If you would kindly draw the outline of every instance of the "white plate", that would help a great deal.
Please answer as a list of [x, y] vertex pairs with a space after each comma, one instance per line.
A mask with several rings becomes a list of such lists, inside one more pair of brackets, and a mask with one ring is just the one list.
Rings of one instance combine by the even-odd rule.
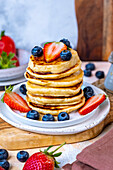
[[[21, 129], [39, 133], [46, 134], [58, 135], [67, 134], [71, 134], [78, 133], [82, 131], [84, 131], [93, 127], [100, 123], [107, 115], [109, 113], [110, 105], [109, 99], [107, 98], [96, 110], [84, 116], [78, 115], [74, 113], [70, 113], [75, 115], [76, 116], [71, 118], [73, 119], [67, 121], [61, 122], [55, 121], [57, 122], [45, 122], [28, 119], [14, 112], [5, 104], [0, 101], [0, 115], [2, 119], [14, 126]], [[101, 93], [101, 94], [105, 92], [94, 86], [91, 85], [94, 90], [96, 94]], [[14, 92], [15, 91], [19, 93], [19, 91], [18, 89], [20, 85], [16, 86], [15, 86]], [[84, 83], [84, 86], [90, 85], [88, 84], [89, 83]]]
[[20, 66], [12, 68], [4, 69], [0, 69], [0, 84], [4, 81], [15, 79], [19, 78], [23, 76], [25, 71], [26, 71], [26, 67], [27, 68], [30, 55], [30, 54], [29, 52], [22, 49], [17, 49], [17, 56], [19, 60]]

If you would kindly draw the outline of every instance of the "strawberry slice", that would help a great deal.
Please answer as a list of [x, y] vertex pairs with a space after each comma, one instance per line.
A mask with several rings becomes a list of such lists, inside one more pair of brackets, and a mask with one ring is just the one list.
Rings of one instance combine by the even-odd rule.
[[99, 95], [92, 96], [92, 97], [88, 99], [83, 107], [78, 111], [80, 113], [78, 114], [85, 115], [97, 108], [106, 98], [107, 97], [103, 94], [99, 94]]
[[12, 92], [13, 88], [12, 86], [9, 86], [8, 89], [5, 89], [5, 93], [2, 99], [2, 101], [6, 103], [10, 108], [21, 111], [22, 112], [27, 112], [31, 110], [28, 106], [26, 101], [18, 94], [16, 92]]
[[59, 57], [60, 57], [60, 53], [64, 50], [67, 50], [67, 47], [64, 43], [60, 42], [48, 42], [50, 43], [46, 43], [43, 50], [44, 54], [44, 57], [46, 62], [50, 62], [53, 61]]

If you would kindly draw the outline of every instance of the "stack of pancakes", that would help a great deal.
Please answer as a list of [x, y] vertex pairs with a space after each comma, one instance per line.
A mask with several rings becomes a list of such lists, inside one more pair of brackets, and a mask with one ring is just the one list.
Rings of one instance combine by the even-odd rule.
[[27, 80], [28, 80], [26, 85], [27, 91], [27, 95], [26, 99], [28, 104], [30, 108], [37, 111], [43, 115], [49, 113], [53, 115], [57, 115], [61, 112], [65, 111], [65, 112], [69, 113], [83, 106], [85, 102], [85, 100], [82, 89], [81, 88], [83, 81], [83, 72], [81, 69], [81, 62], [76, 51], [71, 49], [70, 49], [72, 56], [70, 60], [68, 61], [62, 61], [60, 57], [53, 61], [49, 63], [45, 62], [43, 54], [41, 57], [35, 57], [31, 55], [27, 70], [26, 71], [25, 76]]

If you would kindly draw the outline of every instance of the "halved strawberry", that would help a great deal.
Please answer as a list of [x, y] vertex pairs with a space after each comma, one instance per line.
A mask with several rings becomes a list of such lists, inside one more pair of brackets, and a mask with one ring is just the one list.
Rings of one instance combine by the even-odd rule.
[[80, 113], [78, 114], [85, 115], [97, 108], [106, 98], [107, 97], [103, 94], [99, 94], [94, 96], [93, 96], [87, 100], [84, 106], [78, 111]]
[[2, 101], [6, 103], [10, 108], [21, 111], [22, 112], [27, 112], [31, 110], [28, 106], [26, 101], [18, 94], [16, 92], [12, 92], [13, 88], [12, 86], [9, 86], [8, 89], [5, 89], [5, 93], [2, 99]]
[[67, 50], [67, 47], [64, 43], [60, 42], [48, 42], [50, 43], [45, 44], [43, 51], [45, 60], [46, 62], [50, 62], [58, 58], [59, 56], [60, 58], [60, 54], [63, 50]]

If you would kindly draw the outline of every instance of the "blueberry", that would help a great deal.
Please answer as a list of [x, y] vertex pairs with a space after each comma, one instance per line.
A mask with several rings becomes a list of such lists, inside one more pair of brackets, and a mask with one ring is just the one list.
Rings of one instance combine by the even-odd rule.
[[21, 162], [26, 162], [29, 157], [29, 153], [26, 151], [21, 151], [17, 153], [17, 159]]
[[29, 113], [28, 111], [26, 117], [30, 119], [37, 120], [39, 119], [39, 113], [38, 112], [34, 110], [30, 110]]
[[55, 121], [55, 120], [54, 116], [50, 114], [47, 114], [42, 117], [42, 121]]
[[35, 46], [31, 51], [32, 55], [38, 57], [42, 56], [43, 52], [43, 49], [41, 47], [37, 46]]
[[59, 41], [62, 42], [67, 46], [67, 47], [72, 48], [70, 44], [70, 41], [67, 39], [64, 38]]
[[95, 95], [94, 90], [93, 91], [92, 87], [88, 86], [83, 89], [85, 98], [87, 100], [91, 97]]
[[27, 89], [26, 90], [26, 85], [24, 84], [22, 84], [19, 89], [22, 94], [26, 95]]
[[86, 66], [86, 70], [95, 70], [95, 65], [93, 63], [89, 63], [87, 64], [86, 64], [85, 68]]
[[10, 166], [9, 162], [7, 160], [3, 159], [4, 160], [0, 160], [0, 166], [6, 170], [8, 170]]
[[58, 114], [58, 121], [62, 121], [69, 120], [70, 119], [69, 114], [65, 112], [62, 112]]
[[72, 55], [72, 53], [68, 50], [63, 50], [60, 54], [61, 59], [65, 61], [67, 61], [71, 59]]
[[91, 70], [84, 70], [84, 76], [89, 77], [91, 77], [92, 73], [91, 74]]
[[98, 79], [104, 78], [105, 76], [104, 71], [97, 71], [96, 74], [95, 74]]
[[7, 150], [3, 149], [0, 149], [0, 160], [5, 159], [9, 158], [8, 157], [8, 153]]

